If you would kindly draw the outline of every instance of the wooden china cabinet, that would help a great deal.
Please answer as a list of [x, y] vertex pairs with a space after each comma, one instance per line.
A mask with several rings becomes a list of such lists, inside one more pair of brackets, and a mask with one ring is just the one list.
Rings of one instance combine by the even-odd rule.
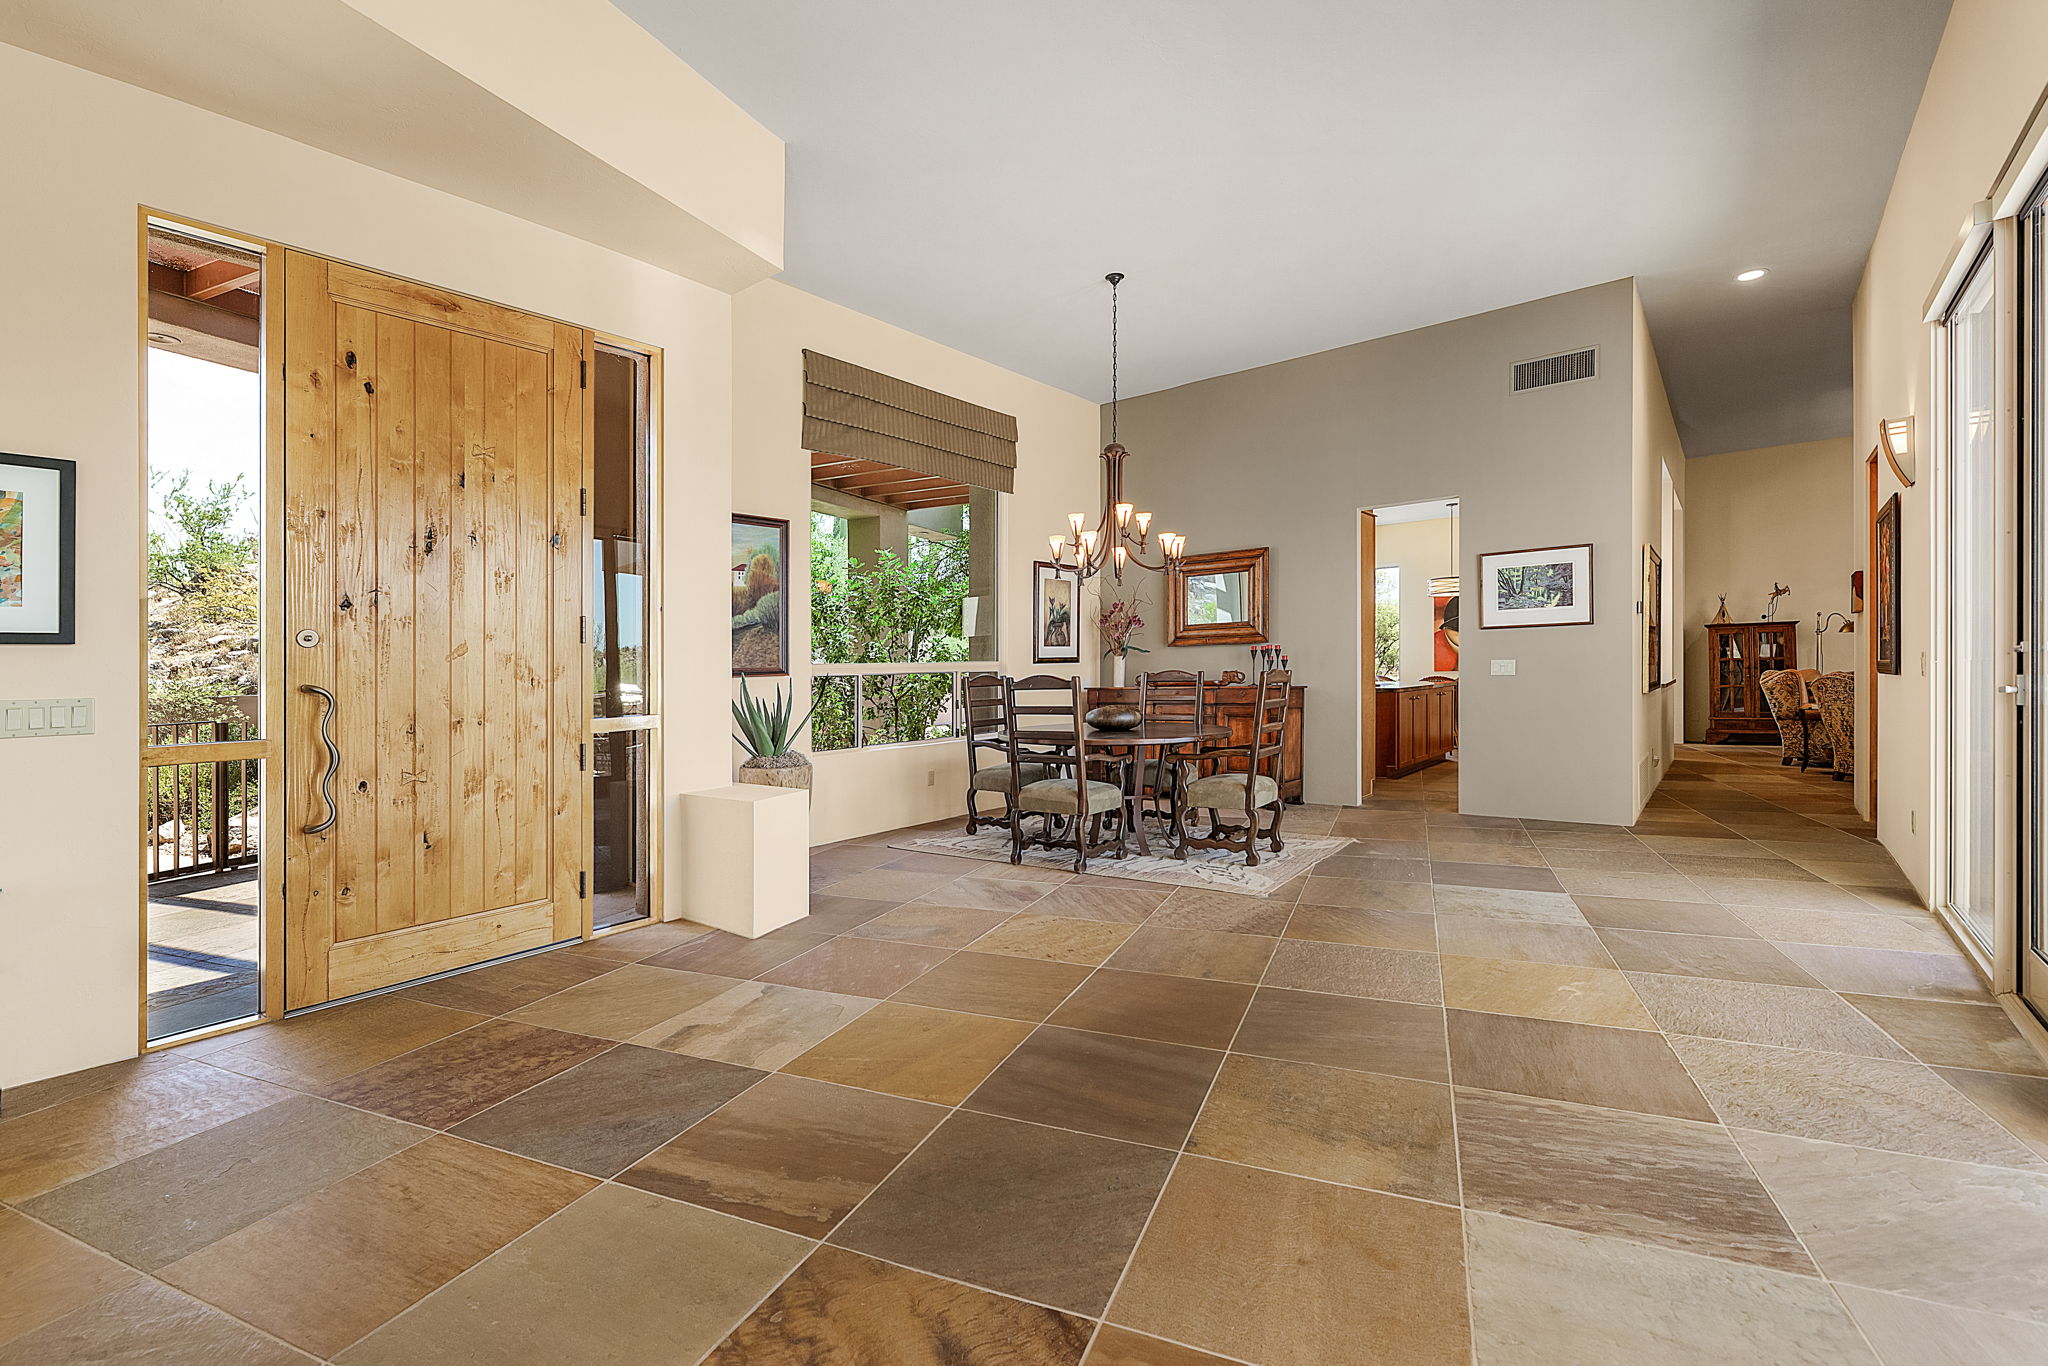
[[1707, 626], [1709, 711], [1705, 743], [1720, 743], [1736, 737], [1757, 736], [1772, 740], [1778, 739], [1778, 727], [1757, 682], [1764, 673], [1797, 668], [1797, 623], [1786, 621], [1711, 624]]

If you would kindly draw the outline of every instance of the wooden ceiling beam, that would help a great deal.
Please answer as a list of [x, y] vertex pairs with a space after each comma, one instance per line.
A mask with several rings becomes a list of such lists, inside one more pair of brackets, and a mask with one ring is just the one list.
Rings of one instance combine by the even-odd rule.
[[886, 488], [904, 488], [922, 485], [934, 487], [947, 485], [951, 481], [892, 468], [886, 471], [848, 476], [831, 477], [821, 482], [850, 492]]
[[254, 288], [260, 283], [261, 266], [230, 261], [215, 261], [182, 272], [182, 291], [186, 297], [203, 301], [234, 291]]
[[939, 491], [913, 498], [887, 500], [909, 512], [929, 508], [955, 506], [970, 500], [970, 490], [965, 485], [957, 485], [947, 490]]

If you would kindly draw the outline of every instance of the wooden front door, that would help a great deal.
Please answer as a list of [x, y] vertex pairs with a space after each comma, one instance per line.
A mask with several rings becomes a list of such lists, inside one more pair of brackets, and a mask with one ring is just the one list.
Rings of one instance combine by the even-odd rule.
[[584, 813], [579, 764], [588, 705], [579, 658], [584, 594], [582, 333], [574, 327], [294, 252], [286, 259], [285, 399], [286, 1008], [303, 1008], [579, 935]]

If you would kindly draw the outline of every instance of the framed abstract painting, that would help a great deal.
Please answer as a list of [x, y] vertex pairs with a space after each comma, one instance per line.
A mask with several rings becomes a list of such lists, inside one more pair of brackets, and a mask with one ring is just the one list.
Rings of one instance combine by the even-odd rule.
[[0, 644], [75, 644], [75, 575], [76, 461], [0, 453]]
[[1478, 590], [1481, 629], [1582, 625], [1593, 623], [1592, 547], [1591, 543], [1482, 554], [1479, 558]]

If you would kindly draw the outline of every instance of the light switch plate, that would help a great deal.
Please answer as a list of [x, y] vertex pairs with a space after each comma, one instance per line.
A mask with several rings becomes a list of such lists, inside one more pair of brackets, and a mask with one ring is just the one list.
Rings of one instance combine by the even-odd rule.
[[1498, 676], [1515, 675], [1517, 671], [1517, 661], [1512, 659], [1494, 659], [1491, 663], [1491, 673]]
[[95, 725], [95, 703], [93, 698], [40, 698], [0, 700], [0, 738], [20, 738], [94, 733]]

